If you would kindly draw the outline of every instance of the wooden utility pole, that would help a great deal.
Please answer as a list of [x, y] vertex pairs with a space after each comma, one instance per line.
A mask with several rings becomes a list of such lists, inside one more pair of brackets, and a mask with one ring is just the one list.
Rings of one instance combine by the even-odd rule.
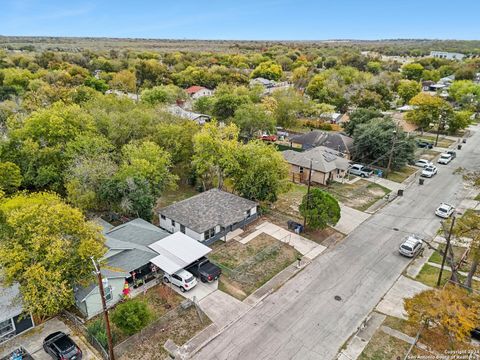
[[308, 212], [309, 208], [310, 196], [311, 178], [313, 163], [312, 159], [310, 159], [309, 175], [308, 177], [307, 196], [306, 210], [307, 210], [304, 217], [304, 221], [303, 226], [305, 230], [306, 224], [306, 215]]
[[447, 255], [450, 247], [451, 235], [452, 234], [455, 222], [455, 213], [452, 217], [452, 220], [449, 232], [446, 241], [446, 247], [443, 255], [441, 267], [439, 275], [437, 282], [437, 287], [440, 286], [444, 267], [446, 260]]
[[442, 125], [442, 115], [439, 115], [439, 117], [437, 129], [436, 138], [434, 146], [437, 146], [439, 138], [440, 128], [441, 123]]
[[103, 310], [106, 326], [106, 332], [108, 344], [109, 360], [115, 360], [111, 331], [109, 319], [108, 310], [106, 304], [105, 296], [102, 276], [99, 267], [95, 261], [92, 256], [92, 261], [95, 268], [95, 272], [97, 276], [102, 304]]
[[391, 150], [390, 151], [388, 163], [385, 177], [389, 177], [388, 176], [390, 172], [391, 166], [392, 165], [394, 149], [396, 144], [397, 138], [397, 129], [395, 129], [393, 134], [394, 134]]

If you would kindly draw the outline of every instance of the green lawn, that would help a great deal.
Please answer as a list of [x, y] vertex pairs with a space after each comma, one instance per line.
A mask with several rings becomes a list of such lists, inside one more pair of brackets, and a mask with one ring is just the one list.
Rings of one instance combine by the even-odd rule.
[[403, 357], [409, 349], [410, 344], [389, 335], [385, 333], [379, 329], [375, 333], [370, 341], [363, 351], [358, 359], [361, 360], [395, 360], [399, 357], [403, 359]]
[[[416, 280], [421, 282], [428, 286], [436, 287], [437, 282], [440, 269], [436, 267], [432, 266], [428, 264], [425, 264], [419, 274], [417, 275]], [[449, 270], [444, 269], [442, 276], [441, 287], [450, 279], [451, 273]], [[474, 280], [471, 287], [475, 290], [480, 290], [480, 282]], [[466, 277], [459, 274], [458, 277], [460, 282], [464, 282]]]
[[406, 166], [400, 170], [395, 171], [391, 172], [390, 173], [387, 177], [387, 179], [396, 182], [401, 183], [418, 170], [418, 168], [416, 167], [410, 166]]
[[[437, 145], [439, 147], [447, 148], [454, 143], [456, 142], [454, 141], [446, 138], [440, 134]], [[425, 135], [420, 137], [419, 137], [416, 139], [427, 141], [432, 143], [435, 144], [436, 136]]]

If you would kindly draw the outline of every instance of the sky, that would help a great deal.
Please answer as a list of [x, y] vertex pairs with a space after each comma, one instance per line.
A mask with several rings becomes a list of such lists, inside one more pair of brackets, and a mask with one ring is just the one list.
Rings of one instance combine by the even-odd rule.
[[0, 0], [0, 35], [116, 37], [130, 38], [257, 40], [395, 39], [402, 38], [480, 40], [480, 0], [300, 0], [243, 0], [239, 1], [221, 0], [151, 0], [95, 0], [76, 1], [72, 0]]

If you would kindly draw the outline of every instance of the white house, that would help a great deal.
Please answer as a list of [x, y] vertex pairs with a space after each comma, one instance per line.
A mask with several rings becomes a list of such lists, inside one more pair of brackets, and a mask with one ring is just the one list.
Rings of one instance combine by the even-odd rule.
[[159, 215], [160, 227], [172, 233], [181, 232], [198, 241], [208, 244], [225, 237], [230, 232], [249, 223], [257, 218], [257, 211], [258, 203], [218, 189], [212, 189], [159, 210]]
[[207, 88], [200, 86], [191, 86], [185, 90], [190, 97], [194, 100], [205, 96], [211, 96], [213, 95], [213, 91]]

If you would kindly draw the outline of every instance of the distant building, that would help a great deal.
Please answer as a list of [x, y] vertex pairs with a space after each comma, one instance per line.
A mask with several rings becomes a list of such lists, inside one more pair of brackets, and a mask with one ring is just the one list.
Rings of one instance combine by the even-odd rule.
[[207, 96], [211, 96], [213, 95], [213, 91], [207, 88], [200, 86], [191, 86], [185, 90], [190, 97], [195, 100], [201, 97]]
[[450, 60], [462, 60], [465, 56], [464, 54], [451, 52], [435, 51], [431, 51], [430, 56], [430, 57], [439, 58]]
[[177, 105], [171, 105], [166, 108], [168, 112], [179, 117], [186, 119], [192, 120], [196, 122], [201, 125], [202, 125], [211, 120], [211, 118], [209, 115], [197, 113], [183, 109], [183, 108]]

